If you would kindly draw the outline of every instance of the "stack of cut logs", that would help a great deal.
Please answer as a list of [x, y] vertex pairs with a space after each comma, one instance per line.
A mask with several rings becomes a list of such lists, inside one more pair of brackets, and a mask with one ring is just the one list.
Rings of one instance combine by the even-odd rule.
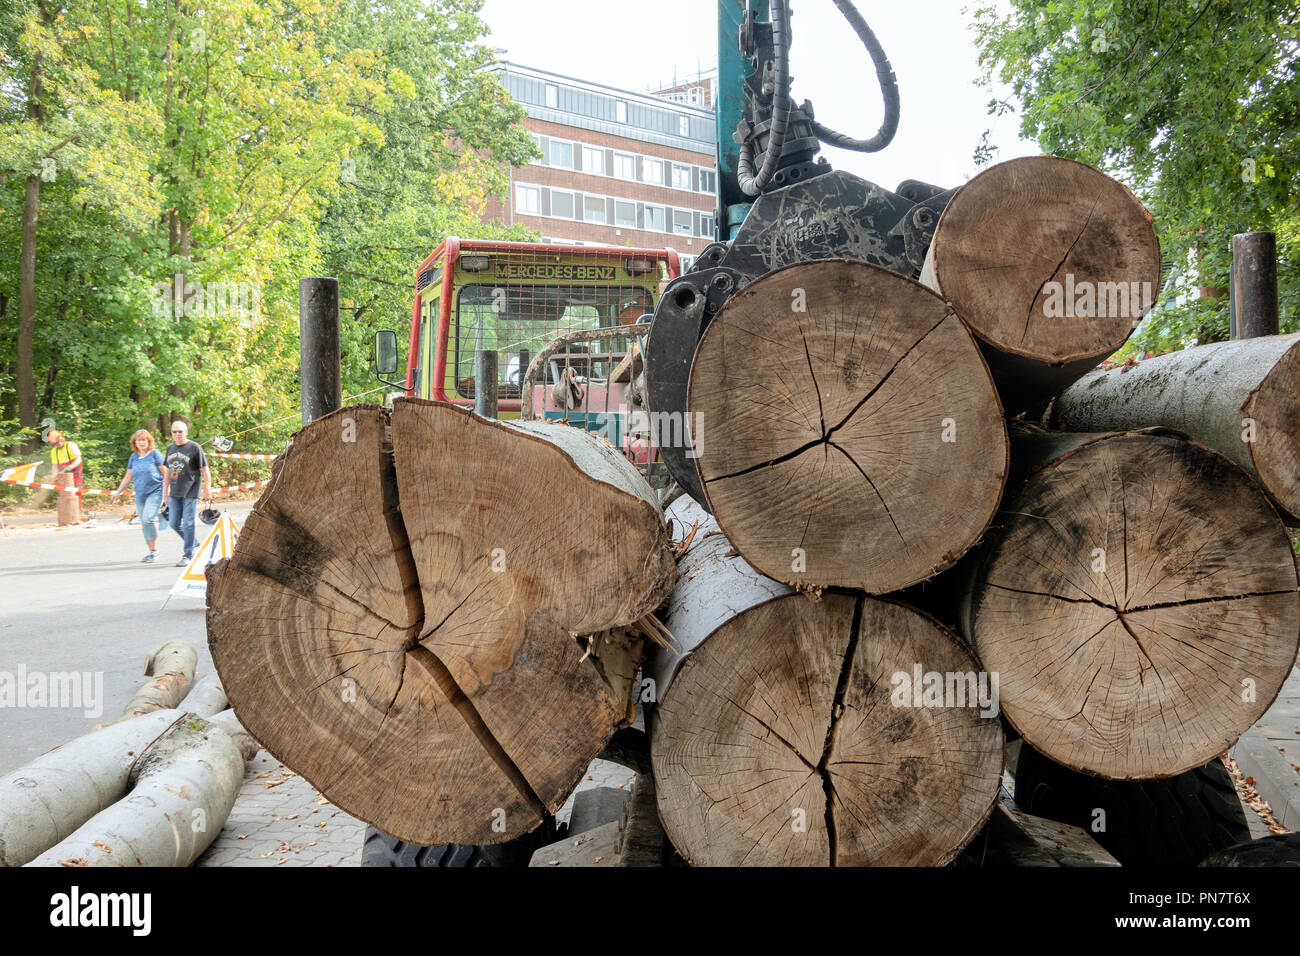
[[1274, 700], [1300, 646], [1300, 588], [1285, 519], [1300, 513], [1300, 334], [1204, 346], [1125, 368], [1090, 371], [1124, 342], [1159, 290], [1161, 261], [1150, 215], [1124, 186], [1077, 162], [1039, 157], [994, 166], [957, 192], [941, 218], [919, 282], [863, 263], [821, 259], [775, 271], [737, 292], [707, 326], [691, 367], [687, 412], [704, 426], [696, 460], [707, 501], [680, 498], [665, 511], [635, 469], [602, 440], [563, 425], [489, 421], [452, 406], [416, 400], [348, 408], [312, 423], [296, 436], [246, 525], [233, 558], [210, 573], [208, 622], [211, 650], [231, 702], [251, 734], [343, 808], [412, 843], [493, 843], [524, 835], [561, 806], [593, 758], [644, 701], [661, 821], [676, 850], [692, 864], [942, 864], [954, 858], [988, 820], [1000, 787], [1005, 721], [1033, 747], [1069, 768], [1113, 779], [1171, 777], [1225, 751]]

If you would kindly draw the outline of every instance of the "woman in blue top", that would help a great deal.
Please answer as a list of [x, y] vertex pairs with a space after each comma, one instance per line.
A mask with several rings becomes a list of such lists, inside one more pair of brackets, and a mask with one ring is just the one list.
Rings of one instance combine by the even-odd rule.
[[157, 561], [157, 516], [162, 503], [163, 478], [165, 463], [161, 453], [156, 450], [153, 437], [148, 430], [140, 429], [131, 436], [131, 444], [134, 450], [129, 457], [126, 472], [118, 488], [109, 494], [115, 500], [128, 485], [134, 483], [135, 504], [149, 552], [142, 560], [145, 564]]

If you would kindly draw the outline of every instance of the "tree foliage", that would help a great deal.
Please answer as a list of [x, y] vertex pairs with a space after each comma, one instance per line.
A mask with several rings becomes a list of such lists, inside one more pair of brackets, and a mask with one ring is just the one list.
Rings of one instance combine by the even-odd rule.
[[1169, 270], [1161, 302], [1130, 341], [1125, 351], [1169, 349], [1228, 337], [1229, 240], [1234, 233], [1271, 230], [1277, 233], [1282, 330], [1300, 329], [1300, 76], [1300, 0], [1009, 0], [1001, 6], [976, 9], [972, 21], [988, 86], [998, 81], [1011, 87], [1012, 100], [990, 102], [991, 114], [1019, 108], [1023, 136], [1035, 138], [1047, 152], [1098, 165], [1132, 187], [1152, 210]]
[[0, 8], [0, 240], [12, 254], [0, 258], [0, 422], [18, 421], [19, 254], [26, 184], [37, 174], [40, 188], [36, 249], [33, 422], [50, 415], [88, 450], [89, 477], [104, 482], [120, 475], [130, 432], [145, 426], [161, 434], [172, 417], [191, 419], [196, 437], [242, 434], [242, 450], [271, 448], [298, 425], [297, 284], [301, 276], [327, 274], [340, 277], [345, 342], [344, 395], [369, 392], [368, 346], [374, 328], [407, 324], [414, 267], [444, 232], [489, 235], [506, 231], [477, 221], [486, 197], [504, 193], [507, 166], [528, 161], [534, 148], [519, 123], [523, 114], [488, 70], [480, 0], [11, 0]]

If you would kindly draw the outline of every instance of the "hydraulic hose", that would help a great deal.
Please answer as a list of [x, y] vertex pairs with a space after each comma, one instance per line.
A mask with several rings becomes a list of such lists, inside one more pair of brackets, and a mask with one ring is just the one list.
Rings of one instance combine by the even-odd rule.
[[772, 31], [775, 83], [770, 131], [762, 164], [757, 174], [753, 173], [753, 159], [752, 146], [748, 140], [742, 144], [737, 164], [737, 180], [742, 192], [750, 196], [758, 195], [768, 184], [776, 171], [786, 137], [789, 113], [792, 107], [789, 86], [789, 52], [790, 42], [787, 0], [772, 0]]
[[885, 108], [885, 113], [881, 126], [875, 135], [869, 139], [859, 140], [838, 132], [814, 120], [810, 123], [817, 137], [827, 144], [848, 150], [862, 152], [873, 152], [881, 150], [891, 142], [897, 130], [900, 110], [899, 94], [895, 75], [885, 52], [871, 29], [850, 0], [833, 0], [869, 52], [876, 70]]

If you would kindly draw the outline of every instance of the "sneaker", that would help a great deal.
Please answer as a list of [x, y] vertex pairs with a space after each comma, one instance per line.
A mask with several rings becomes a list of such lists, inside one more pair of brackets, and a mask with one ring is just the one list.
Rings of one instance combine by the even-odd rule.
[[157, 561], [157, 551], [150, 551], [145, 557], [141, 559], [143, 563], [153, 563]]
[[193, 556], [184, 556], [176, 562], [175, 567], [183, 567], [189, 564]]

